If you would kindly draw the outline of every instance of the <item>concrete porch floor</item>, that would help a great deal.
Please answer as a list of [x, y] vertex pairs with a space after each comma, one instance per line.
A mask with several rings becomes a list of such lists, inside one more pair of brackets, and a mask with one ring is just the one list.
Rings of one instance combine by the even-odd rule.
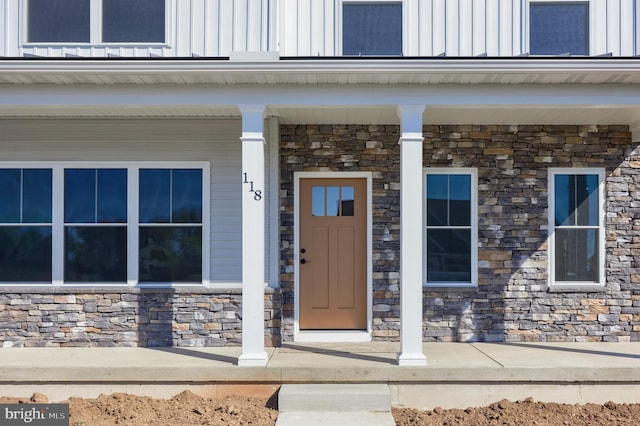
[[398, 367], [395, 361], [400, 344], [381, 342], [346, 344], [290, 344], [276, 348], [267, 348], [269, 359], [267, 367], [237, 367], [237, 359], [242, 349], [238, 347], [209, 348], [0, 348], [0, 395], [27, 396], [34, 392], [45, 393], [52, 402], [62, 400], [71, 396], [94, 397], [101, 393], [123, 392], [166, 398], [188, 389], [203, 396], [219, 396], [230, 393], [272, 395], [282, 383], [384, 383], [390, 386], [393, 405], [426, 409], [438, 406], [462, 408], [487, 404], [505, 398], [514, 400], [532, 397], [537, 400], [571, 403], [640, 402], [640, 343], [423, 343], [428, 365], [423, 367]]

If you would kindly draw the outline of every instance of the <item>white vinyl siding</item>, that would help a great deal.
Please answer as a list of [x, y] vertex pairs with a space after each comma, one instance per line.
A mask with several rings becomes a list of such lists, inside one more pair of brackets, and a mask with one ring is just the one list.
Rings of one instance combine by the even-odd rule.
[[[206, 161], [210, 163], [210, 282], [215, 285], [239, 284], [241, 279], [241, 119], [56, 119], [0, 119], [0, 150], [3, 162], [20, 161], [24, 162], [45, 161], [93, 161], [97, 162], [122, 161], [142, 163], [146, 161]], [[268, 153], [265, 157], [267, 204], [270, 200], [269, 158]], [[269, 248], [269, 222], [267, 208], [266, 244]], [[269, 150], [269, 120], [264, 130], [268, 141], [265, 150]], [[266, 250], [267, 270], [271, 258]]]
[[[26, 43], [26, 0], [0, 0], [0, 22], [2, 29], [0, 36], [0, 56], [13, 57], [29, 54], [50, 57], [63, 57], [68, 54], [86, 57], [105, 57], [112, 55], [127, 57], [163, 56], [168, 57], [227, 57], [231, 52], [268, 51], [279, 51], [281, 56], [339, 56], [342, 37], [340, 28], [342, 0], [167, 0], [167, 38], [165, 43], [128, 45], [32, 44]], [[528, 52], [528, 20], [530, 0], [403, 0], [403, 56], [477, 56], [485, 53], [489, 56], [517, 56]], [[638, 0], [590, 0], [590, 55], [595, 56], [610, 53], [614, 56], [632, 56], [640, 54], [640, 5]]]
[[[477, 56], [485, 53], [489, 56], [516, 56], [528, 53], [528, 20], [529, 0], [403, 0], [403, 24], [404, 56]], [[339, 56], [342, 37], [340, 29], [342, 0], [288, 0], [280, 3], [284, 5], [281, 11], [279, 49], [281, 56]], [[611, 53], [615, 56], [632, 56], [638, 53], [638, 4], [631, 0], [591, 0], [590, 45], [590, 56]]]

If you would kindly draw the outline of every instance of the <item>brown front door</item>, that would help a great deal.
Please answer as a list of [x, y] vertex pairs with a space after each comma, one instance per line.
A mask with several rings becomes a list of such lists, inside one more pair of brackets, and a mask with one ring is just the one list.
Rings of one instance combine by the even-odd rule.
[[367, 214], [366, 179], [316, 178], [300, 180], [300, 243], [299, 247], [300, 295], [300, 312], [299, 321], [301, 330], [336, 330], [340, 329], [361, 330], [367, 328], [366, 229]]

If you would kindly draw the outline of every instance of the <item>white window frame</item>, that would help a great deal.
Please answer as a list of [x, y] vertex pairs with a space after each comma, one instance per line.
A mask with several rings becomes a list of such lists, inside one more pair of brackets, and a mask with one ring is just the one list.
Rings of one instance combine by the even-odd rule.
[[[589, 43], [586, 56], [590, 56], [593, 55], [595, 43], [594, 33], [597, 26], [596, 22], [598, 19], [593, 0], [527, 0], [524, 12], [525, 16], [525, 32], [523, 35], [525, 39], [526, 52], [531, 52], [531, 41], [530, 16], [531, 4], [540, 3], [563, 3], [567, 4], [572, 3], [588, 3], [589, 22], [588, 23], [588, 43]], [[535, 56], [546, 56], [544, 55], [532, 55]]]
[[[478, 179], [478, 172], [476, 168], [424, 168], [422, 180], [423, 193], [423, 233], [422, 237], [423, 243], [423, 287], [432, 288], [448, 287], [455, 288], [474, 288], [478, 286]], [[469, 175], [471, 179], [471, 227], [471, 282], [427, 282], [427, 211], [426, 180], [428, 175]]]
[[336, 37], [337, 41], [336, 46], [337, 56], [343, 56], [343, 34], [342, 30], [343, 26], [343, 5], [346, 4], [362, 3], [367, 4], [373, 4], [377, 3], [384, 4], [396, 4], [400, 3], [402, 8], [402, 18], [401, 22], [402, 26], [401, 30], [402, 34], [402, 55], [405, 55], [407, 50], [407, 9], [406, 0], [336, 0]]
[[25, 46], [99, 46], [103, 47], [112, 46], [168, 46], [171, 32], [170, 26], [172, 22], [171, 15], [175, 8], [174, 0], [165, 0], [165, 32], [164, 41], [160, 42], [103, 42], [102, 39], [102, 4], [103, 0], [90, 0], [90, 40], [87, 42], [67, 41], [51, 42], [30, 42], [28, 36], [29, 21], [28, 10], [28, 0], [20, 2], [20, 13], [22, 25], [21, 37], [23, 41], [21, 44]]
[[[29, 287], [45, 286], [66, 287], [97, 287], [134, 286], [145, 288], [200, 286], [209, 286], [210, 279], [210, 163], [199, 161], [181, 161], [169, 162], [165, 161], [135, 162], [110, 162], [79, 161], [75, 162], [0, 162], [0, 169], [52, 169], [52, 282], [20, 283], [0, 283], [0, 287], [14, 286]], [[127, 170], [127, 223], [121, 225], [127, 227], [127, 282], [108, 283], [64, 283], [64, 170], [73, 168], [100, 169], [118, 168]], [[202, 221], [200, 225], [202, 229], [202, 282], [186, 283], [138, 283], [139, 254], [139, 230], [141, 225], [139, 221], [139, 170], [148, 168], [165, 169], [195, 169], [202, 170]], [[182, 224], [188, 226], [193, 224]]]
[[[606, 282], [606, 249], [605, 232], [606, 200], [605, 196], [606, 176], [605, 169], [601, 168], [550, 168], [548, 171], [548, 221], [549, 243], [548, 247], [549, 259], [549, 267], [548, 276], [550, 288], [560, 288], [565, 287], [574, 288], [578, 287], [595, 288], [600, 288], [605, 286]], [[599, 197], [598, 232], [599, 243], [598, 248], [599, 269], [598, 276], [599, 282], [577, 281], [564, 281], [556, 282], [555, 277], [555, 175], [597, 175], [599, 180], [597, 193]]]

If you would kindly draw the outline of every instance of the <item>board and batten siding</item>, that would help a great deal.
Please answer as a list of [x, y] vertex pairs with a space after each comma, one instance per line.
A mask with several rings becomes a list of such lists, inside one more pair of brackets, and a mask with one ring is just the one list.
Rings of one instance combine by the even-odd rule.
[[[257, 51], [279, 51], [281, 56], [341, 56], [342, 0], [167, 0], [167, 43], [136, 44], [26, 43], [26, 0], [0, 0], [0, 22], [3, 28], [0, 34], [0, 56], [17, 57], [27, 54], [49, 57], [63, 57], [67, 55], [86, 57], [106, 57], [110, 55], [125, 57], [189, 57], [193, 56], [226, 57], [232, 52]], [[517, 56], [528, 52], [528, 25], [530, 0], [401, 0], [403, 4], [403, 56], [476, 56], [486, 54], [490, 56]], [[590, 0], [590, 55], [595, 56], [610, 53], [614, 56], [632, 56], [640, 54], [640, 0]]]
[[148, 57], [152, 56], [177, 57], [205, 56], [210, 57], [228, 57], [231, 51], [260, 51], [277, 50], [275, 37], [276, 23], [276, 2], [271, 0], [167, 0], [166, 33], [166, 42], [142, 44], [134, 43], [54, 43], [27, 43], [27, 0], [0, 0], [0, 22], [2, 26], [0, 37], [0, 56], [17, 57], [27, 54], [48, 57], [63, 57], [70, 55], [85, 57], [105, 57], [112, 55], [123, 57]]
[[[241, 283], [241, 227], [241, 119], [1, 119], [0, 124], [0, 166], [9, 165], [11, 161], [141, 161], [210, 161], [210, 269], [211, 284], [223, 284]], [[269, 144], [268, 140], [265, 155], [266, 177], [266, 247], [269, 247], [269, 159]], [[269, 270], [270, 250], [266, 250], [266, 277]], [[268, 139], [269, 132], [267, 119], [265, 134]]]
[[[530, 0], [403, 0], [403, 56], [476, 56], [486, 54], [490, 56], [516, 56], [528, 53], [528, 25]], [[342, 4], [347, 0], [281, 0], [281, 23], [279, 29], [280, 42], [279, 48], [281, 56], [341, 56], [342, 33]], [[632, 56], [640, 54], [640, 38], [638, 34], [640, 22], [640, 0], [590, 0], [590, 55], [595, 56], [610, 53], [614, 56]]]

